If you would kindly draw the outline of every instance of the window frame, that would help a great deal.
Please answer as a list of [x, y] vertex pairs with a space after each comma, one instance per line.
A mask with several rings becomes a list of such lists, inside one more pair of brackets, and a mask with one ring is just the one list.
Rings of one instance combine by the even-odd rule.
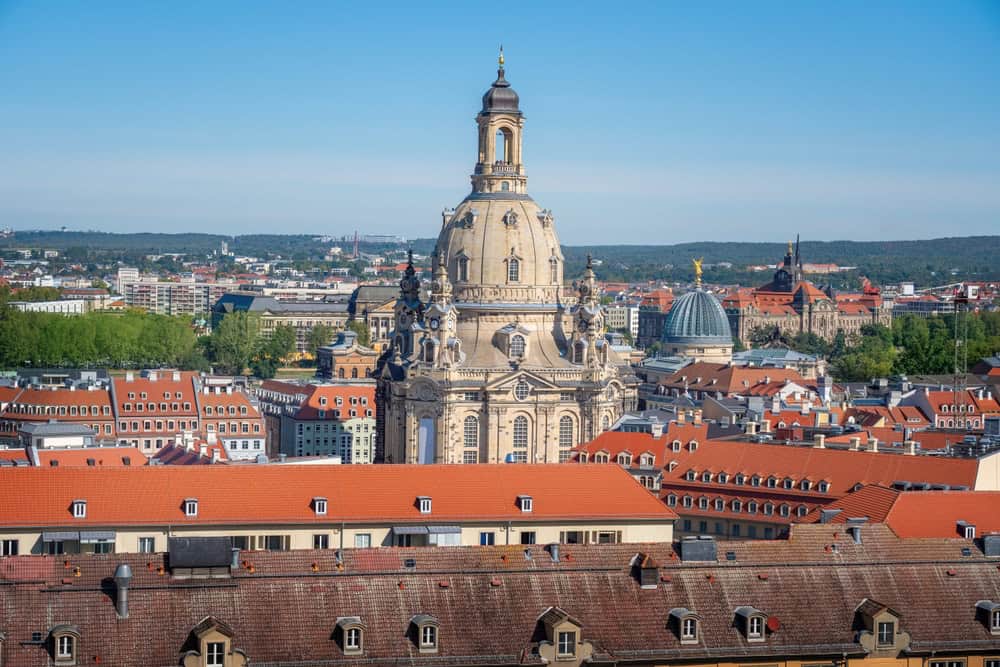
[[71, 634], [60, 634], [54, 637], [54, 657], [56, 662], [64, 663], [72, 661], [75, 661], [76, 647], [76, 638]]
[[686, 616], [680, 620], [680, 640], [683, 642], [698, 642], [698, 623], [697, 619], [691, 616]]
[[557, 632], [556, 641], [556, 655], [557, 659], [567, 659], [576, 657], [577, 633], [571, 630], [561, 630]]
[[757, 614], [747, 616], [747, 637], [748, 641], [763, 641], [765, 637], [766, 622], [763, 616]]
[[[226, 654], [226, 641], [216, 642], [205, 642], [205, 663], [206, 667], [224, 667]], [[221, 653], [216, 652], [221, 649]]]
[[[889, 648], [895, 645], [895, 621], [878, 621], [876, 625], [876, 648]], [[884, 630], [888, 630], [888, 634], [884, 636]], [[882, 638], [887, 635], [887, 639]]]
[[431, 623], [426, 623], [418, 627], [419, 634], [418, 641], [420, 650], [437, 650], [438, 646], [438, 630], [437, 626]]

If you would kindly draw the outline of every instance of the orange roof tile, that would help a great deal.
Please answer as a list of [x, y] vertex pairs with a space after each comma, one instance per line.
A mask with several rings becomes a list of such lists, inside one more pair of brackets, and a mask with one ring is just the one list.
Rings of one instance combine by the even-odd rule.
[[[44, 449], [38, 450], [39, 463], [41, 467], [67, 466], [72, 467], [84, 467], [92, 465], [88, 461], [94, 461], [93, 466], [115, 467], [130, 466], [145, 466], [148, 458], [136, 448], [126, 447], [105, 447], [103, 448], [69, 449]], [[126, 456], [130, 462], [125, 463]]]
[[[880, 486], [867, 486], [862, 489], [828, 505], [827, 509], [842, 509], [839, 513], [831, 519], [831, 523], [843, 523], [853, 517], [866, 517], [873, 522], [885, 522], [900, 538], [940, 538], [959, 537], [957, 522], [964, 521], [976, 527], [977, 535], [1000, 532], [1000, 491], [901, 491]], [[807, 522], [819, 521], [819, 512], [806, 516]]]
[[[397, 465], [369, 466], [312, 465], [206, 466], [148, 466], [136, 468], [0, 468], [0, 514], [8, 526], [86, 525], [283, 523], [400, 521], [430, 523], [461, 520], [646, 519], [671, 519], [677, 516], [619, 466], [591, 465]], [[88, 506], [86, 519], [73, 519], [68, 510], [73, 499], [86, 499]], [[198, 517], [186, 518], [181, 509], [185, 498], [198, 498]], [[516, 496], [527, 493], [533, 497], [533, 511], [528, 515], [519, 510]], [[328, 515], [317, 517], [312, 508], [313, 497], [328, 498]], [[417, 495], [432, 497], [432, 513], [421, 515], [416, 502]]]

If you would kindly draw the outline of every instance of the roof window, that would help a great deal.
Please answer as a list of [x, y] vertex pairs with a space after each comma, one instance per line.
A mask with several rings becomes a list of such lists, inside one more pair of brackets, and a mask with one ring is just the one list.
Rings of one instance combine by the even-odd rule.
[[183, 507], [185, 516], [190, 517], [197, 517], [198, 513], [198, 502], [197, 498], [186, 498], [183, 503]]
[[753, 607], [747, 606], [736, 607], [735, 613], [744, 635], [748, 642], [763, 642], [766, 637], [766, 630], [771, 629], [770, 625], [776, 625], [776, 623], [769, 623], [767, 615], [763, 612]]
[[528, 513], [533, 511], [533, 500], [532, 496], [528, 495], [519, 495], [518, 498], [519, 506], [522, 512]]
[[421, 514], [427, 514], [431, 513], [432, 509], [432, 501], [431, 497], [427, 496], [417, 496], [417, 506]]
[[86, 518], [87, 500], [74, 500], [72, 504], [72, 513], [75, 518]]
[[316, 515], [327, 515], [327, 498], [323, 497], [314, 497], [312, 502], [314, 511]]

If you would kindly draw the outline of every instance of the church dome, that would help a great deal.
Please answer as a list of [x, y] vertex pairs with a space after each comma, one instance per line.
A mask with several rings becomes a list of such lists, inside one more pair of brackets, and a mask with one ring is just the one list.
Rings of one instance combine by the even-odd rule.
[[504, 77], [504, 70], [501, 68], [498, 72], [498, 77], [491, 87], [483, 96], [483, 102], [482, 113], [510, 113], [519, 114], [519, 96], [513, 89], [510, 84]]
[[699, 288], [683, 295], [674, 302], [665, 322], [662, 338], [663, 343], [686, 344], [732, 345], [732, 335], [727, 316], [719, 300], [709, 293]]

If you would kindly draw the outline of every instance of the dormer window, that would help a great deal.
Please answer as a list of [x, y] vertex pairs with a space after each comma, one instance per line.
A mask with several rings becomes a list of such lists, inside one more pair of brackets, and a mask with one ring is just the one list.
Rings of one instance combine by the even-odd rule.
[[364, 634], [365, 626], [359, 617], [339, 617], [336, 622], [336, 633], [340, 642], [342, 650], [345, 655], [362, 655], [364, 648]]
[[516, 334], [510, 338], [509, 354], [512, 358], [520, 358], [524, 356], [525, 352], [525, 339], [521, 334]]
[[528, 513], [533, 511], [533, 497], [526, 495], [518, 495], [519, 506], [522, 512]]
[[[61, 666], [77, 665], [77, 655], [78, 641], [80, 636], [76, 627], [67, 625], [62, 625], [52, 628], [50, 632], [51, 649], [54, 664]], [[37, 633], [40, 639], [41, 633]]]
[[86, 510], [87, 504], [86, 500], [74, 500], [72, 504], [72, 511], [74, 518], [86, 518]]
[[198, 513], [198, 500], [195, 498], [189, 498], [184, 500], [183, 507], [185, 516], [190, 517], [197, 517]]
[[671, 443], [671, 447], [672, 451], [677, 452], [681, 451], [681, 447], [682, 443], [678, 440], [676, 440]]
[[695, 481], [696, 477], [696, 472], [693, 470], [688, 470], [684, 478], [688, 481]]
[[701, 481], [705, 483], [708, 483], [712, 481], [712, 476], [711, 472], [707, 471], [703, 472], [701, 477]]
[[694, 644], [698, 642], [699, 638], [699, 616], [695, 613], [686, 608], [674, 608], [669, 613], [669, 623], [682, 644]]
[[628, 466], [631, 464], [631, 455], [626, 453], [620, 453], [617, 457], [617, 461], [619, 465]]
[[313, 500], [313, 508], [316, 515], [327, 515], [327, 499], [323, 497], [314, 497]]
[[829, 490], [829, 483], [825, 481], [821, 481], [818, 485], [818, 491], [821, 493], [827, 493]]
[[432, 653], [438, 651], [438, 642], [439, 638], [438, 633], [439, 625], [437, 619], [432, 616], [425, 614], [418, 614], [411, 619], [411, 624], [414, 628], [416, 632], [416, 639], [419, 651], [423, 653]]
[[735, 475], [734, 482], [735, 484], [741, 486], [745, 484], [745, 477], [742, 473]]
[[985, 625], [992, 635], [1000, 635], [1000, 603], [994, 602], [987, 600], [981, 600], [976, 603], [977, 611], [977, 615]]
[[727, 483], [728, 479], [728, 474], [724, 472], [720, 472], [717, 477], [718, 482], [722, 484], [723, 484]]
[[790, 478], [785, 478], [783, 482], [783, 488], [786, 489], [791, 490], [794, 486], [794, 481]]
[[743, 631], [748, 642], [761, 642], [765, 640], [765, 636], [767, 620], [767, 615], [763, 612], [752, 607], [744, 606], [739, 607], [735, 610], [737, 617], [742, 620]]
[[805, 479], [800, 482], [800, 489], [804, 491], [809, 491], [811, 487], [811, 482]]
[[420, 513], [425, 514], [430, 514], [432, 510], [432, 501], [431, 497], [425, 496], [417, 496], [417, 503]]

